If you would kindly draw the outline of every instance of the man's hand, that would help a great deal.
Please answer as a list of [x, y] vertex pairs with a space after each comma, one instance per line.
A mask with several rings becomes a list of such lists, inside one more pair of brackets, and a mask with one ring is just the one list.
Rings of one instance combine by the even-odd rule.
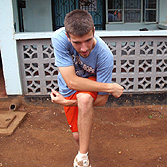
[[119, 98], [123, 93], [124, 88], [118, 84], [116, 83], [112, 83], [114, 87], [114, 91], [111, 92], [111, 93], [114, 97]]
[[51, 94], [50, 92], [51, 100], [52, 102], [63, 106], [77, 106], [77, 100], [67, 100], [58, 92], [54, 90], [52, 90]]
[[50, 93], [51, 99], [52, 102], [60, 105], [64, 105], [64, 104], [66, 100], [61, 94], [56, 91], [52, 89], [52, 92]]

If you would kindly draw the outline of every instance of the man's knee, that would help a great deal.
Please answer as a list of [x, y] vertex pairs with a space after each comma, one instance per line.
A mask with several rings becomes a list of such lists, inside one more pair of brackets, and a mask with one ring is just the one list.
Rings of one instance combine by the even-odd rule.
[[93, 98], [90, 94], [84, 93], [78, 93], [77, 96], [78, 104], [86, 107], [88, 106], [92, 106], [93, 104], [94, 99]]

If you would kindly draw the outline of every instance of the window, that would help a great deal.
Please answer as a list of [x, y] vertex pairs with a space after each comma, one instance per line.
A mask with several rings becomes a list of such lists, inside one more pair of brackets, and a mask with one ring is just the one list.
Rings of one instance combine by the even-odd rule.
[[108, 22], [115, 22], [132, 23], [151, 22], [157, 22], [157, 11], [158, 5], [157, 1], [159, 0], [108, 0]]

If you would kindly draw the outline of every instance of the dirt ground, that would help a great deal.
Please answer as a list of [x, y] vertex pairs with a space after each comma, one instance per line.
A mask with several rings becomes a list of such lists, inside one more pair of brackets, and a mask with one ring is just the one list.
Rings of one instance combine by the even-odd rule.
[[[89, 153], [92, 167], [167, 167], [167, 106], [161, 106], [151, 105], [149, 106], [121, 107], [115, 107], [111, 108], [103, 107], [95, 108], [95, 115]], [[0, 139], [0, 166], [15, 167], [72, 167], [73, 160], [77, 152], [73, 139], [65, 118], [62, 107], [42, 107], [34, 105], [28, 105], [24, 104], [17, 110], [29, 113], [12, 135], [7, 137], [1, 136]], [[8, 110], [9, 106], [9, 102], [2, 102], [0, 104], [0, 111]]]

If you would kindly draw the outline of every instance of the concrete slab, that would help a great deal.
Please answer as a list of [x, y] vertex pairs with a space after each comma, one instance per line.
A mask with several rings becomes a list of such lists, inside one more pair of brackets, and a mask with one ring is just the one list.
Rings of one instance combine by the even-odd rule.
[[0, 129], [4, 129], [8, 127], [12, 121], [16, 118], [16, 115], [13, 113], [3, 113], [5, 114], [0, 114]]
[[26, 115], [28, 113], [24, 112], [18, 112], [4, 111], [6, 112], [1, 112], [0, 115], [0, 136], [5, 136], [12, 135], [12, 134], [19, 125], [23, 119]]

